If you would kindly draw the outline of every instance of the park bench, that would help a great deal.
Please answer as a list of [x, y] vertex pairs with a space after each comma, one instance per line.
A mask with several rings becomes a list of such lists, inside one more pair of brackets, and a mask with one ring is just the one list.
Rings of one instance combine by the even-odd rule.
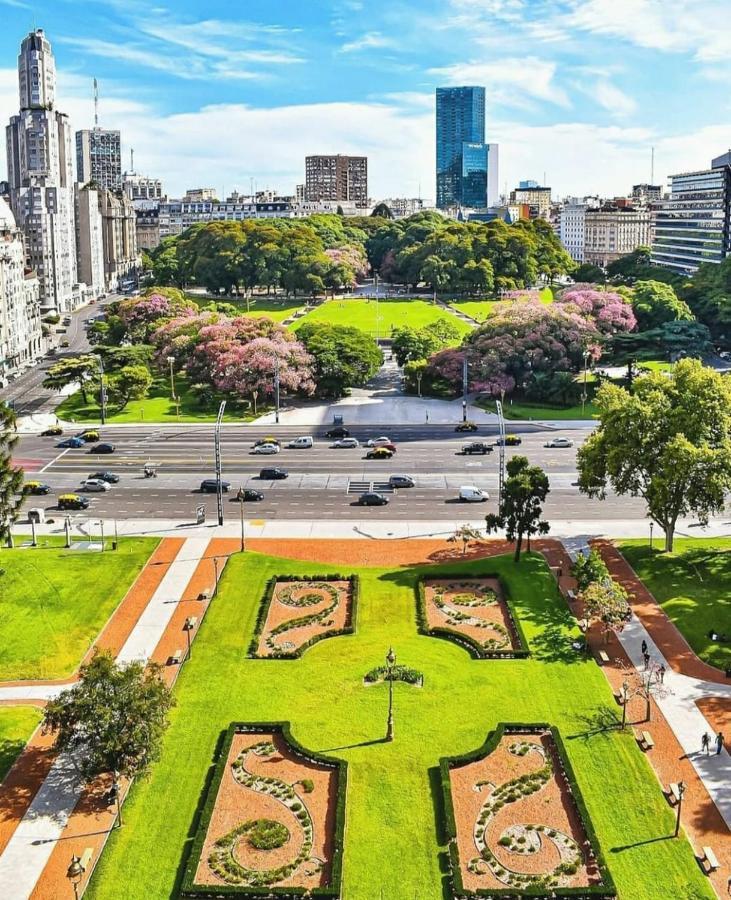
[[601, 665], [609, 664], [610, 659], [607, 653], [603, 650], [599, 650], [598, 655], [599, 660]]
[[648, 731], [641, 731], [641, 742], [643, 745], [645, 750], [649, 751], [654, 748], [655, 744], [653, 739], [651, 735]]
[[711, 846], [704, 846], [702, 849], [703, 859], [707, 865], [709, 873], [715, 871], [720, 868], [720, 865]]
[[80, 858], [80, 864], [82, 869], [86, 872], [88, 868], [92, 858], [93, 853], [93, 849], [87, 846], [84, 850]]
[[677, 783], [670, 783], [668, 787], [668, 797], [672, 799], [674, 803], [678, 803], [680, 800], [680, 791], [679, 787]]
[[214, 587], [210, 586], [201, 591], [198, 596], [198, 600], [203, 601], [210, 600], [212, 596], [213, 592], [213, 588]]
[[183, 653], [182, 649], [178, 649], [169, 657], [169, 663], [172, 665], [176, 665], [181, 663]]
[[577, 599], [575, 593], [573, 589], [568, 589], [567, 592], [567, 596], [569, 600], [573, 602]]

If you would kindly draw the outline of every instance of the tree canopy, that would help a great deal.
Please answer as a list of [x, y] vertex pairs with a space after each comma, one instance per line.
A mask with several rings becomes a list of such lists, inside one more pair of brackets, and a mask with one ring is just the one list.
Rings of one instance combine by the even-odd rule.
[[16, 431], [16, 417], [12, 409], [4, 403], [0, 403], [0, 540], [7, 540], [12, 543], [11, 528], [18, 516], [23, 499], [21, 491], [23, 480], [23, 471], [20, 467], [13, 465], [12, 452], [18, 441], [18, 435]]
[[672, 286], [658, 281], [638, 281], [634, 286], [632, 297], [632, 304], [640, 330], [656, 328], [669, 322], [681, 320], [693, 321], [694, 317], [689, 307], [684, 301], [680, 300]]
[[296, 334], [313, 360], [313, 374], [316, 385], [316, 394], [321, 397], [336, 398], [344, 396], [350, 387], [365, 384], [378, 370], [382, 362], [382, 354], [375, 340], [369, 335], [354, 327], [335, 325], [325, 322], [304, 322]]
[[527, 536], [529, 551], [531, 535], [547, 534], [549, 530], [549, 523], [542, 519], [542, 506], [550, 490], [548, 477], [543, 469], [537, 466], [531, 466], [525, 456], [514, 456], [507, 462], [506, 469], [507, 477], [503, 486], [502, 497], [498, 513], [486, 516], [487, 533], [504, 528], [507, 540], [515, 542], [514, 558], [517, 563], [520, 559], [523, 540]]

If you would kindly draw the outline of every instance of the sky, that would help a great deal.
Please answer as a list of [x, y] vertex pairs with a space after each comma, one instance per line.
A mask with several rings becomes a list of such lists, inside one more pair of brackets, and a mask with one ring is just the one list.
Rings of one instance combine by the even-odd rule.
[[[476, 84], [486, 86], [487, 141], [500, 144], [500, 190], [530, 178], [552, 186], [555, 196], [620, 195], [651, 177], [651, 148], [655, 146], [655, 180], [663, 184], [671, 173], [708, 167], [711, 158], [731, 148], [731, 0], [243, 0], [0, 0], [0, 123], [17, 111], [17, 52], [23, 36], [34, 27], [43, 28], [52, 44], [59, 76], [57, 108], [69, 114], [74, 130], [93, 125], [92, 78], [100, 82], [100, 125], [121, 130], [127, 169], [131, 147], [137, 172], [161, 178], [169, 196], [180, 196], [187, 188], [214, 187], [220, 195], [270, 187], [288, 195], [304, 178], [304, 156], [318, 152], [368, 155], [370, 196], [435, 198], [434, 89], [443, 85]], [[4, 145], [0, 152], [0, 179], [5, 175]]]

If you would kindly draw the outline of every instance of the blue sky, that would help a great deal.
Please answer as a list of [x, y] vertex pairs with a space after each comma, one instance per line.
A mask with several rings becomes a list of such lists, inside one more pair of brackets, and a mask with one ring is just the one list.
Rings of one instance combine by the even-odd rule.
[[558, 194], [625, 193], [632, 183], [650, 179], [650, 146], [656, 146], [656, 180], [673, 172], [702, 167], [731, 144], [731, 0], [339, 0], [244, 0], [177, 0], [167, 3], [150, 0], [0, 0], [0, 118], [4, 123], [18, 106], [15, 68], [19, 41], [33, 25], [44, 28], [53, 46], [59, 73], [58, 108], [70, 114], [74, 128], [88, 127], [92, 121], [91, 80], [95, 75], [101, 84], [101, 124], [122, 129], [125, 148], [134, 147], [136, 169], [162, 178], [171, 195], [193, 186], [214, 186], [220, 191], [270, 186], [289, 193], [303, 177], [303, 158], [309, 152], [361, 152], [368, 155], [372, 196], [434, 196], [434, 87], [444, 84], [484, 84], [487, 89], [488, 140], [500, 143], [501, 188], [523, 178], [547, 179]]

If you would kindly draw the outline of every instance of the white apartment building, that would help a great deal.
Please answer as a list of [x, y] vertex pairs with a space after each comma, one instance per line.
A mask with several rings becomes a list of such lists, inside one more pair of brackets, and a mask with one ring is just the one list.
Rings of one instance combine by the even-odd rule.
[[41, 356], [44, 350], [39, 297], [39, 283], [35, 273], [26, 271], [25, 250], [22, 232], [17, 228], [12, 211], [4, 199], [0, 197], [0, 387], [5, 386], [9, 375], [16, 373]]
[[572, 199], [564, 203], [560, 216], [559, 233], [562, 244], [576, 263], [591, 263], [604, 268], [611, 262], [643, 245], [649, 245], [652, 240], [652, 210], [646, 206], [619, 205], [611, 202], [600, 204], [596, 198]]
[[77, 263], [79, 280], [89, 288], [94, 296], [101, 294], [106, 289], [103, 226], [100, 208], [100, 191], [87, 185], [76, 184], [76, 217]]
[[131, 171], [123, 173], [122, 184], [122, 189], [125, 194], [131, 201], [146, 200], [162, 200], [163, 196], [163, 192], [162, 183], [160, 179], [146, 177]]

